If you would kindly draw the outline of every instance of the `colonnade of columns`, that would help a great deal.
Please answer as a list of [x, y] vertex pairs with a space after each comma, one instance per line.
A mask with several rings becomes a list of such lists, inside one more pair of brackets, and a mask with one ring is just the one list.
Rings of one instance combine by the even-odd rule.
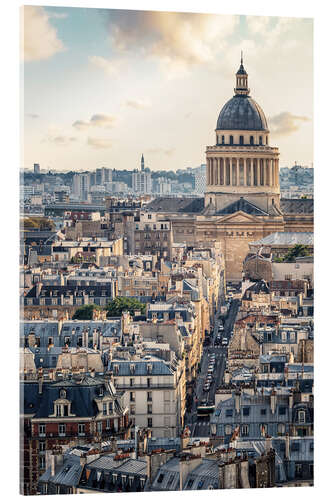
[[277, 187], [279, 184], [279, 166], [278, 159], [248, 158], [207, 158], [207, 185], [240, 186], [266, 186]]

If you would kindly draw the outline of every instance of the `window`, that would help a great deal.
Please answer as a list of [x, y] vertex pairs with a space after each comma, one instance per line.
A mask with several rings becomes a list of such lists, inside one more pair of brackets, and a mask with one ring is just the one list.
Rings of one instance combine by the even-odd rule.
[[56, 415], [57, 417], [61, 416], [61, 409], [62, 405], [58, 405], [57, 403], [56, 408]]
[[59, 424], [58, 427], [58, 431], [59, 435], [60, 435], [64, 436], [66, 433], [66, 424]]
[[244, 144], [244, 137], [241, 135], [239, 138], [239, 144], [242, 145]]
[[277, 429], [278, 435], [280, 436], [285, 434], [285, 424], [281, 423], [279, 423]]
[[263, 139], [261, 135], [259, 138], [259, 145], [263, 145]]
[[68, 416], [68, 405], [63, 405], [63, 416]]
[[109, 402], [109, 414], [112, 414], [113, 412], [113, 402]]
[[147, 407], [147, 412], [148, 414], [152, 414], [152, 404], [148, 404]]
[[250, 136], [250, 145], [254, 145], [254, 137], [252, 136]]
[[53, 337], [49, 337], [48, 340], [48, 345], [52, 345], [53, 343]]
[[225, 425], [225, 435], [231, 435], [232, 433], [232, 426], [230, 424], [226, 424], [228, 425]]
[[232, 417], [233, 415], [233, 410], [231, 409], [227, 409], [226, 412], [226, 417]]
[[79, 423], [78, 426], [78, 434], [80, 435], [84, 435], [85, 433], [85, 424], [83, 423]]
[[249, 432], [249, 426], [245, 424], [246, 425], [242, 425], [241, 430], [242, 437], [243, 436], [248, 436]]
[[40, 436], [43, 435], [45, 436], [46, 430], [46, 425], [44, 424], [39, 424], [39, 434]]
[[44, 469], [45, 467], [45, 457], [46, 456], [43, 455], [39, 456], [39, 467], [40, 469]]
[[102, 432], [102, 422], [98, 421], [100, 422], [97, 422], [97, 432], [100, 433]]
[[267, 411], [266, 409], [262, 409], [261, 408], [260, 413], [263, 417], [264, 414], [265, 416]]
[[130, 401], [134, 402], [135, 400], [135, 392], [130, 392]]
[[279, 415], [286, 415], [286, 407], [282, 406], [280, 406], [279, 409]]
[[147, 392], [147, 401], [152, 401], [152, 392]]
[[147, 425], [148, 427], [152, 427], [153, 425], [153, 419], [152, 418], [148, 418], [147, 421]]
[[243, 416], [249, 416], [250, 412], [250, 408], [248, 407], [244, 407], [243, 410]]
[[301, 423], [305, 423], [306, 419], [305, 418], [305, 411], [299, 411], [298, 414], [298, 422]]
[[260, 432], [262, 436], [266, 436], [268, 427], [267, 428], [267, 424], [260, 424]]
[[232, 145], [233, 145], [233, 137], [234, 136], [230, 135], [229, 140], [229, 144]]
[[130, 407], [130, 412], [132, 415], [135, 414], [135, 405], [131, 404]]
[[41, 452], [45, 452], [46, 448], [46, 446], [45, 441], [39, 441], [39, 451]]
[[106, 416], [107, 414], [107, 403], [103, 403], [103, 415]]
[[106, 422], [106, 428], [108, 431], [111, 427], [111, 423], [110, 419], [107, 419]]
[[224, 145], [225, 141], [224, 135], [222, 135], [222, 145]]

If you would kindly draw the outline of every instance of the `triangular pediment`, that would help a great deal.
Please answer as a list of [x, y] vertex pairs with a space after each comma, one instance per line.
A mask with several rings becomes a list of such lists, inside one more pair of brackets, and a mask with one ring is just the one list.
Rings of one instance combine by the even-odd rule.
[[220, 217], [217, 222], [221, 222], [226, 223], [224, 222], [233, 223], [246, 223], [253, 222], [257, 223], [258, 222], [256, 217], [252, 215], [246, 213], [242, 211], [239, 211], [232, 214], [230, 214]]

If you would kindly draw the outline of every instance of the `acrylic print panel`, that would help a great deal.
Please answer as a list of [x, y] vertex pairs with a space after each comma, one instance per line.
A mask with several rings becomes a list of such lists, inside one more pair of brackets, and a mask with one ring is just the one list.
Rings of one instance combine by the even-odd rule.
[[23, 8], [24, 144], [20, 174], [20, 207], [21, 235], [20, 276], [21, 492], [26, 495], [260, 488], [313, 485], [313, 294], [313, 196], [312, 19], [84, 8], [28, 6]]

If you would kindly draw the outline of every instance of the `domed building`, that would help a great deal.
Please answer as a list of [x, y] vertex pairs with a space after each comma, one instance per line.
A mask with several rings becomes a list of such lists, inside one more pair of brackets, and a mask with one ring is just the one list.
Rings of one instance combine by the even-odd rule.
[[157, 216], [172, 221], [173, 242], [191, 245], [204, 244], [208, 246], [218, 244], [224, 254], [226, 279], [238, 281], [242, 278], [244, 260], [249, 252], [250, 244], [276, 232], [313, 232], [313, 199], [280, 199], [279, 172], [279, 148], [270, 145], [270, 137], [268, 125], [264, 112], [259, 105], [250, 95], [248, 84], [248, 76], [241, 59], [241, 65], [236, 74], [236, 83], [233, 96], [222, 108], [218, 116], [215, 132], [216, 136], [216, 144], [206, 148], [206, 189], [204, 198], [157, 198], [147, 205], [146, 209], [155, 212]]
[[279, 161], [279, 151], [277, 147], [270, 146], [269, 130], [266, 118], [262, 109], [250, 95], [250, 90], [248, 86], [248, 76], [241, 59], [241, 65], [236, 74], [236, 86], [234, 90], [234, 95], [222, 108], [218, 117], [216, 129], [216, 145], [208, 146], [206, 151], [207, 163], [207, 186], [205, 196], [206, 213], [219, 213], [231, 204], [242, 198], [267, 214], [280, 214]]

